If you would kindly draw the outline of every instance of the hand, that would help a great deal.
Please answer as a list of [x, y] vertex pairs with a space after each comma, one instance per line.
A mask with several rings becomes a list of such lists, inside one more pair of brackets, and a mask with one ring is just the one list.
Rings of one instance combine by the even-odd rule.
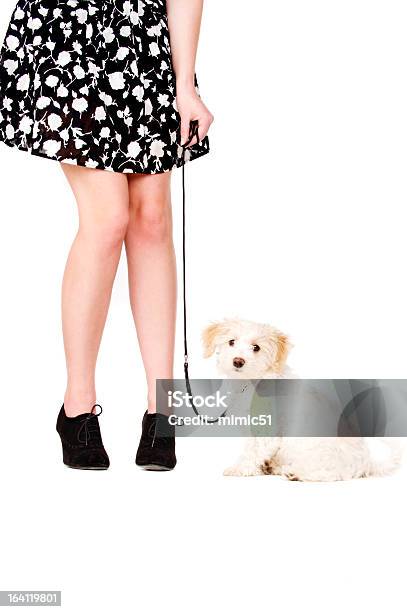
[[[199, 140], [202, 140], [207, 134], [210, 127], [213, 122], [214, 118], [205, 105], [193, 87], [193, 89], [187, 90], [177, 90], [177, 105], [181, 120], [181, 145], [184, 145], [189, 139], [190, 121], [197, 120], [199, 123]], [[192, 141], [189, 146], [197, 143]]]

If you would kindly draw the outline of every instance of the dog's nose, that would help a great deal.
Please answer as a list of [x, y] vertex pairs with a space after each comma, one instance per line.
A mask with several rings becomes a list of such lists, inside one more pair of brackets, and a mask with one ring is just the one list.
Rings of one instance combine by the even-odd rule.
[[235, 358], [234, 357], [233, 362], [234, 367], [238, 368], [238, 369], [242, 368], [245, 364], [245, 360], [242, 358]]

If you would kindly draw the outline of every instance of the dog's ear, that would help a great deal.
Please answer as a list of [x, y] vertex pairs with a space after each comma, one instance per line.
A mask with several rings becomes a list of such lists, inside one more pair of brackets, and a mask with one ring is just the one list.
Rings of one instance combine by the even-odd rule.
[[278, 373], [282, 372], [286, 363], [289, 353], [292, 347], [292, 345], [287, 335], [279, 331], [276, 332], [277, 348], [277, 352], [275, 362], [275, 368]]
[[281, 332], [277, 329], [271, 327], [269, 331], [269, 340], [275, 348], [275, 351], [272, 364], [271, 364], [270, 368], [274, 373], [280, 374], [283, 370], [287, 360], [290, 351], [292, 347], [292, 345], [287, 335]]
[[226, 333], [226, 322], [214, 322], [205, 328], [202, 333], [202, 341], [204, 349], [204, 358], [209, 358], [214, 354], [219, 338]]

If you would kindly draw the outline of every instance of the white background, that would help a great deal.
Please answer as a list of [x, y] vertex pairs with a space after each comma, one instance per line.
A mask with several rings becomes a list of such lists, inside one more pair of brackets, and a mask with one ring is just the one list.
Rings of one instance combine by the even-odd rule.
[[[0, 465], [1, 523], [0, 589], [62, 589], [65, 610], [135, 609], [160, 610], [256, 609], [297, 610], [404, 610], [406, 497], [405, 471], [392, 478], [323, 485], [291, 483], [272, 478], [225, 479], [221, 471], [234, 457], [238, 440], [179, 440], [179, 465], [172, 474], [141, 473], [133, 464], [145, 405], [145, 384], [127, 297], [125, 261], [121, 262], [98, 367], [98, 399], [104, 407], [102, 429], [113, 467], [104, 474], [64, 469], [55, 424], [66, 380], [59, 318], [60, 280], [77, 221], [73, 199], [58, 164], [0, 146], [1, 187], [0, 232], [1, 282], [0, 324], [1, 392]], [[405, 75], [407, 51], [405, 2], [393, 0], [305, 0], [275, 1], [207, 0], [199, 59], [200, 91], [215, 115], [211, 155], [188, 166], [191, 372], [196, 378], [214, 374], [214, 365], [201, 359], [200, 332], [207, 322], [232, 315], [273, 323], [290, 334], [295, 344], [290, 363], [302, 377], [406, 377], [405, 205], [406, 195], [407, 89]], [[180, 245], [180, 173], [175, 173], [173, 190], [177, 250]], [[0, 8], [1, 37], [5, 31], [15, 0], [2, 0]], [[179, 334], [177, 375], [182, 375], [182, 346]]]

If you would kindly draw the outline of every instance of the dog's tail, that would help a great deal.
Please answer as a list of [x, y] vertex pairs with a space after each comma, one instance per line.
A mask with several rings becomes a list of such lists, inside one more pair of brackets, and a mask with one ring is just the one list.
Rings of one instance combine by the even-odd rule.
[[[381, 438], [377, 439], [370, 439], [369, 444], [371, 455], [371, 461], [368, 476], [379, 477], [391, 475], [400, 467], [405, 449], [405, 442], [403, 438]], [[378, 449], [377, 444], [382, 445], [379, 454], [377, 451]], [[373, 444], [376, 448], [372, 448]]]

